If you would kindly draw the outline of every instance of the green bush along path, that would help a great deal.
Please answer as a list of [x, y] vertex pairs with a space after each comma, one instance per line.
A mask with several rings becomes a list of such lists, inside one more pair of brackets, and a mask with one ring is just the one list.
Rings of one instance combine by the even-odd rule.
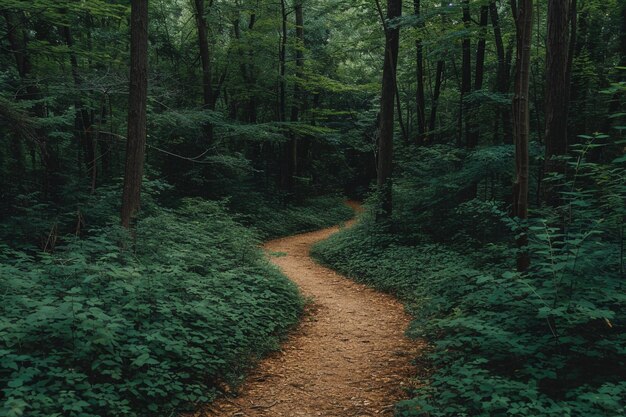
[[249, 377], [236, 397], [220, 399], [195, 414], [194, 417], [218, 416], [354, 416], [393, 415], [395, 403], [404, 396], [404, 391], [414, 370], [410, 364], [420, 347], [419, 343], [406, 338], [403, 334], [410, 321], [401, 304], [394, 298], [352, 281], [316, 263], [308, 254], [312, 245], [327, 238], [340, 229], [336, 227], [270, 241], [265, 246], [271, 261], [299, 286], [304, 296], [312, 300], [303, 322], [287, 341], [281, 350], [262, 362]]

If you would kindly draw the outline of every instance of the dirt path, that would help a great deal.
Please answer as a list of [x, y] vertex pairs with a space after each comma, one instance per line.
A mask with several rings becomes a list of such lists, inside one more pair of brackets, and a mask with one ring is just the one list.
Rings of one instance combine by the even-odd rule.
[[248, 378], [238, 396], [219, 400], [195, 415], [199, 417], [218, 416], [230, 417], [287, 416], [363, 417], [368, 416], [393, 415], [393, 404], [404, 396], [403, 386], [407, 386], [412, 371], [410, 363], [417, 353], [418, 345], [402, 336], [410, 320], [400, 303], [391, 297], [374, 291], [315, 263], [308, 254], [312, 245], [336, 232], [338, 227], [319, 231], [271, 241], [265, 245], [272, 262], [300, 287], [303, 294], [313, 299], [313, 303], [302, 323], [286, 342], [281, 350], [260, 363], [258, 367]]

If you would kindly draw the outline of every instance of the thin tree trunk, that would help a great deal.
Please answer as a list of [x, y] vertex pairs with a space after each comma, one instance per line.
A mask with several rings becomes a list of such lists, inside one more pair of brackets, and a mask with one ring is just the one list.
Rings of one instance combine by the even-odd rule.
[[[294, 85], [293, 100], [290, 120], [295, 123], [299, 121], [301, 108], [303, 100], [303, 93], [301, 87], [303, 79], [304, 53], [304, 34], [303, 27], [304, 23], [302, 1], [296, 0], [294, 6], [296, 30], [296, 81]], [[292, 132], [284, 149], [284, 155], [286, 171], [283, 175], [283, 188], [289, 191], [293, 191], [294, 185], [294, 178], [298, 169], [298, 140]]]
[[[392, 188], [393, 154], [394, 110], [394, 100], [396, 92], [396, 75], [400, 32], [398, 27], [389, 28], [385, 24], [385, 37], [386, 41], [382, 84], [379, 137], [378, 143], [377, 178], [377, 185], [382, 197], [378, 220], [387, 220], [391, 218], [392, 208]], [[387, 19], [392, 19], [402, 16], [402, 0], [387, 0]]]
[[[489, 6], [491, 21], [493, 29], [498, 62], [496, 74], [496, 80], [495, 91], [503, 95], [509, 93], [510, 71], [512, 55], [512, 44], [505, 51], [497, 5], [495, 0], [492, 0]], [[513, 144], [511, 121], [511, 113], [510, 108], [507, 107], [498, 109], [499, 116], [495, 117], [496, 125], [501, 119], [503, 130], [503, 142], [509, 144]], [[494, 129], [494, 143], [500, 143], [499, 133], [498, 129]]]
[[[423, 47], [421, 38], [422, 34], [420, 32], [415, 42], [416, 50], [416, 78], [417, 82], [416, 97], [416, 107], [417, 127], [416, 144], [421, 145], [424, 143], [426, 130], [425, 105], [424, 82], [424, 68]], [[419, 32], [424, 26], [422, 22], [418, 20], [421, 19], [421, 4], [420, 0], [414, 0], [414, 13], [419, 22], [417, 27]]]
[[77, 137], [82, 145], [84, 157], [84, 162], [87, 169], [88, 177], [92, 179], [97, 178], [96, 153], [96, 147], [92, 130], [93, 122], [90, 114], [80, 98], [82, 94], [80, 90], [82, 85], [82, 81], [76, 56], [73, 49], [74, 42], [70, 27], [68, 26], [62, 26], [62, 32], [67, 45], [70, 51], [69, 55], [72, 75], [77, 92], [75, 100], [76, 115], [75, 118], [75, 126], [77, 129]]
[[[216, 101], [214, 95], [212, 80], [212, 76], [211, 55], [208, 40], [207, 23], [205, 13], [205, 0], [194, 0], [195, 6], [195, 15], [202, 72], [203, 102], [203, 108], [210, 110], [214, 110]], [[213, 126], [210, 122], [206, 122], [203, 127], [206, 142], [210, 145], [213, 141]]]
[[[462, 57], [461, 80], [461, 97], [459, 121], [459, 126], [461, 126], [461, 130], [460, 134], [463, 138], [463, 142], [470, 148], [474, 147], [471, 142], [470, 133], [471, 125], [469, 117], [469, 107], [467, 103], [467, 96], [471, 91], [471, 40], [469, 34], [466, 34], [462, 41]], [[468, 31], [471, 25], [471, 18], [469, 0], [462, 0], [462, 10], [463, 14], [462, 18], [465, 30]]]
[[281, 0], [281, 14], [282, 18], [281, 37], [279, 51], [279, 121], [284, 122], [286, 119], [286, 57], [287, 35], [287, 23], [288, 25], [286, 6], [285, 0]]
[[148, 69], [148, 0], [131, 0], [131, 33], [130, 56], [130, 78], [129, 101], [128, 123], [124, 182], [121, 212], [121, 225], [127, 228], [131, 228], [131, 221], [140, 208], [140, 199], [145, 152], [146, 136]]
[[[286, 8], [286, 0], [280, 0], [282, 21], [281, 26], [281, 34], [279, 52], [279, 122], [286, 122], [286, 117], [287, 106], [286, 99], [286, 57], [288, 26], [288, 16]], [[292, 139], [288, 138], [287, 142], [283, 143], [281, 146], [280, 183], [280, 187], [284, 190], [291, 192], [293, 175], [292, 165], [294, 149]], [[291, 136], [290, 132], [287, 136]]]
[[[480, 28], [479, 35], [479, 39], [477, 43], [475, 70], [474, 90], [481, 90], [483, 86], [484, 74], [484, 68], [486, 44], [486, 36], [489, 14], [489, 6], [482, 6], [480, 9], [480, 17], [479, 24]], [[478, 124], [474, 119], [469, 124], [469, 135], [467, 144], [468, 148], [473, 148], [477, 146], [480, 138], [480, 129]], [[475, 119], [477, 111], [480, 109], [480, 104], [471, 105], [472, 111], [471, 118]]]
[[436, 130], [436, 120], [439, 101], [445, 68], [445, 61], [439, 60], [437, 63], [436, 73], [431, 106], [431, 110], [429, 119], [428, 130], [428, 142], [433, 142], [435, 134], [432, 132]]
[[[516, 153], [515, 155], [516, 177], [513, 189], [513, 215], [523, 222], [528, 218], [529, 151], [529, 89], [530, 65], [532, 34], [532, 12], [533, 4], [532, 0], [512, 0], [516, 26], [517, 51], [516, 56], [515, 94], [513, 100], [513, 123]], [[517, 243], [518, 247], [517, 264], [518, 271], [523, 272], [527, 270], [530, 264], [530, 258], [527, 250], [528, 238], [526, 226], [522, 225], [523, 229], [518, 234]]]

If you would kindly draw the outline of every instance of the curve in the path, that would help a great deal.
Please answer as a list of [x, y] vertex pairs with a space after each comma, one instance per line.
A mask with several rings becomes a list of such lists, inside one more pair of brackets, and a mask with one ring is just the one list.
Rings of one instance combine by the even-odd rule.
[[265, 245], [272, 262], [299, 286], [304, 296], [313, 299], [312, 305], [300, 326], [287, 340], [280, 351], [261, 362], [248, 378], [236, 397], [219, 399], [196, 416], [245, 417], [305, 416], [344, 417], [385, 416], [393, 415], [394, 404], [404, 396], [404, 389], [414, 371], [410, 364], [417, 353], [418, 344], [404, 337], [404, 331], [409, 323], [409, 318], [398, 301], [391, 297], [354, 282], [314, 262], [309, 255], [310, 248], [315, 243], [328, 237], [339, 229], [335, 228], [274, 240]]

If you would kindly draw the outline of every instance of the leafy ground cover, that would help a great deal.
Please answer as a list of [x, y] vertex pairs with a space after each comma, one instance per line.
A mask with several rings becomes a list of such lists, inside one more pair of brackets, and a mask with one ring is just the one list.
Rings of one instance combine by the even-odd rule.
[[353, 210], [344, 203], [344, 198], [337, 196], [320, 196], [307, 199], [301, 202], [287, 204], [276, 199], [260, 198], [247, 200], [238, 204], [233, 204], [233, 210], [241, 214], [240, 220], [245, 224], [254, 228], [263, 239], [269, 239], [326, 228], [351, 219], [354, 215]]
[[[241, 225], [226, 211], [225, 204], [195, 199], [185, 200], [175, 209], [163, 209], [153, 200], [156, 192], [148, 191], [144, 206], [144, 217], [138, 222], [133, 238], [117, 227], [106, 225], [109, 214], [113, 220], [116, 211], [106, 203], [114, 200], [105, 194], [93, 197], [90, 204], [82, 208], [83, 218], [103, 218], [89, 223], [92, 227], [75, 235], [60, 235], [45, 251], [47, 230], [67, 230], [74, 216], [67, 214], [56, 216], [53, 226], [40, 215], [40, 223], [21, 222], [19, 213], [3, 225], [4, 231], [24, 239], [0, 245], [0, 416], [63, 417], [172, 415], [176, 410], [194, 403], [211, 401], [220, 389], [240, 382], [244, 374], [257, 359], [277, 347], [281, 337], [298, 320], [303, 302], [295, 286], [267, 262], [258, 248], [259, 233]], [[283, 234], [341, 220], [350, 213], [335, 199], [318, 199], [312, 205], [267, 212], [261, 209], [243, 219], [256, 222], [263, 216], [276, 218], [274, 224], [260, 228], [263, 236]], [[37, 218], [31, 213], [37, 209], [24, 204], [25, 218]]]
[[[623, 416], [626, 403], [626, 383], [623, 377], [626, 353], [624, 328], [626, 309], [622, 242], [625, 188], [621, 160], [607, 165], [585, 161], [589, 146], [580, 148], [566, 162], [570, 173], [553, 178], [561, 193], [560, 205], [553, 207], [536, 208], [529, 226], [532, 267], [526, 275], [515, 272], [512, 258], [514, 235], [519, 225], [511, 222], [500, 203], [479, 199], [463, 202], [459, 197], [468, 183], [449, 179], [477, 169], [475, 161], [491, 155], [477, 155], [451, 160], [448, 167], [436, 148], [425, 150], [432, 158], [417, 158], [421, 175], [413, 175], [409, 168], [398, 182], [393, 233], [376, 223], [374, 213], [368, 212], [355, 227], [345, 230], [314, 247], [313, 254], [318, 260], [355, 279], [399, 296], [415, 318], [408, 334], [429, 341], [431, 349], [423, 364], [432, 373], [422, 377], [421, 388], [411, 393], [412, 399], [399, 404], [397, 414], [404, 416]], [[414, 190], [410, 199], [404, 197], [408, 188]], [[484, 191], [484, 182], [479, 187], [478, 196]], [[483, 178], [488, 178], [494, 173], [484, 172]]]

